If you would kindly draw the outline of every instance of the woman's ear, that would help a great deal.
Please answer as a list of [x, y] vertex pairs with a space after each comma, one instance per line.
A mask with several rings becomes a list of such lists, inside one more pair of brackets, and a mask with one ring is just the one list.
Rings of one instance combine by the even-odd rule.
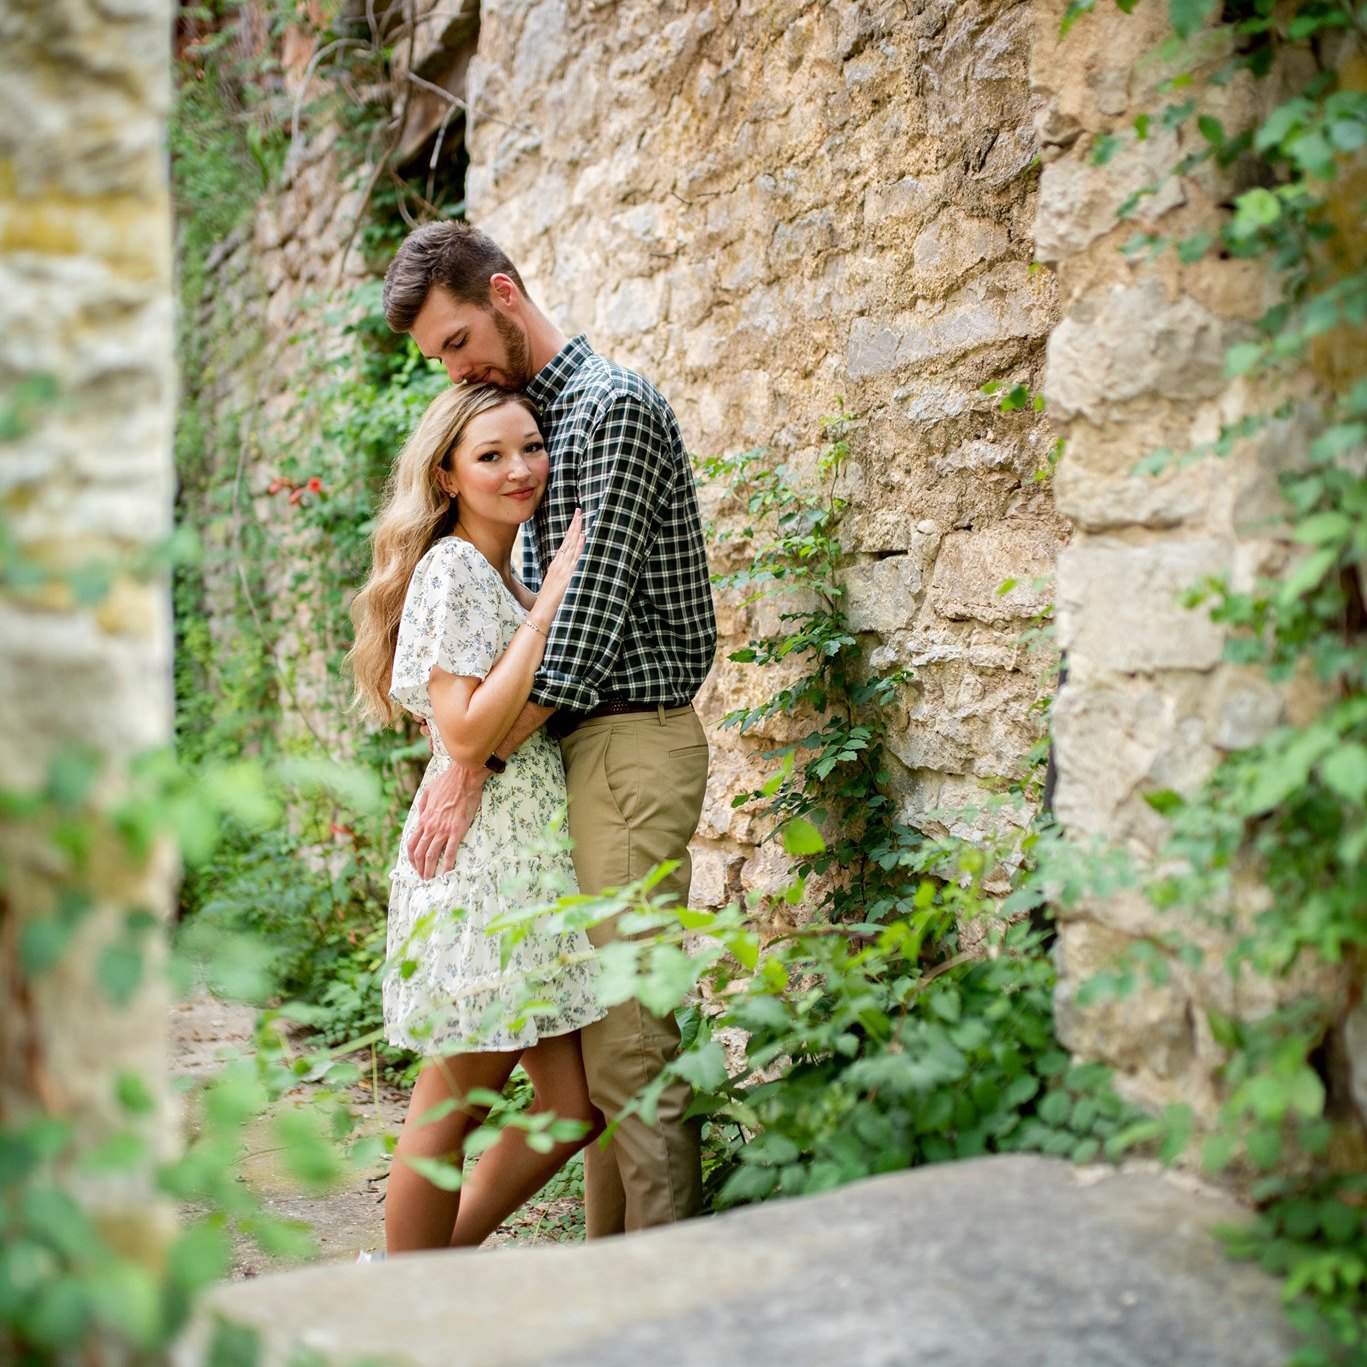
[[437, 472], [437, 484], [448, 497], [455, 499], [458, 494], [458, 487], [454, 473], [444, 468], [440, 468]]

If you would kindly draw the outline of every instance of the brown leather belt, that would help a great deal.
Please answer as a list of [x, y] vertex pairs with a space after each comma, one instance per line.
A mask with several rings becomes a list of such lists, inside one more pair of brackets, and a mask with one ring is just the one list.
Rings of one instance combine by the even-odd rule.
[[558, 712], [547, 725], [551, 735], [562, 738], [580, 725], [591, 720], [613, 716], [656, 713], [662, 708], [666, 711], [674, 711], [691, 705], [689, 701], [681, 703], [655, 703], [637, 702], [624, 698], [607, 698], [595, 708], [584, 714]]
[[657, 712], [662, 706], [666, 711], [689, 705], [685, 703], [642, 703], [620, 698], [611, 698], [603, 701], [595, 708], [578, 718], [580, 722], [608, 716]]

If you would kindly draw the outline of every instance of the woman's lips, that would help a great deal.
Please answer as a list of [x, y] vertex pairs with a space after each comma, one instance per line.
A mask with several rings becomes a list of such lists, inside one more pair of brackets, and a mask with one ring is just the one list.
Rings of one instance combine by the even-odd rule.
[[529, 499], [535, 495], [535, 489], [525, 489], [523, 490], [511, 491], [505, 496], [522, 501]]

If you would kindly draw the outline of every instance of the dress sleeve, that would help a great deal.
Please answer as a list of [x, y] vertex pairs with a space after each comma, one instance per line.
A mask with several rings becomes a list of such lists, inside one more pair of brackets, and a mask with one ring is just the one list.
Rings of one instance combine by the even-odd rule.
[[502, 652], [500, 618], [492, 575], [483, 573], [472, 557], [482, 559], [477, 551], [449, 541], [436, 548], [415, 570], [402, 612], [389, 695], [400, 707], [429, 720], [432, 712], [428, 688], [432, 668], [436, 665], [454, 675], [484, 678]]

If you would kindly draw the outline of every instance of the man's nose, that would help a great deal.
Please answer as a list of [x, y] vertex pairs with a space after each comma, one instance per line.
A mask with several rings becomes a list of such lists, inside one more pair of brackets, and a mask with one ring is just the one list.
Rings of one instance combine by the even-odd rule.
[[462, 383], [469, 374], [469, 366], [463, 362], [447, 358], [443, 362], [450, 378], [453, 383]]

